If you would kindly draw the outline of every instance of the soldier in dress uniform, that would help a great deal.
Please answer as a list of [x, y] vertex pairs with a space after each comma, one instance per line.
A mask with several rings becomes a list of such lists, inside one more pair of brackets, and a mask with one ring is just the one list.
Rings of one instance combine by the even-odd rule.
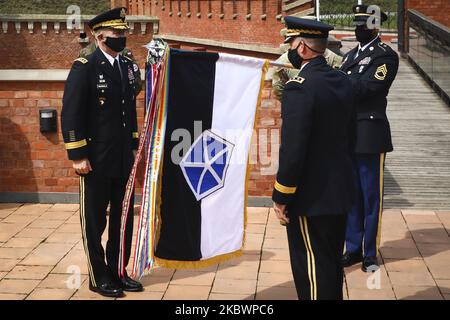
[[[138, 139], [136, 107], [136, 97], [134, 89], [135, 78], [133, 70], [133, 63], [119, 54], [125, 47], [126, 43], [125, 31], [129, 30], [125, 18], [126, 8], [116, 8], [99, 15], [88, 23], [95, 35], [97, 43], [97, 49], [85, 58], [79, 58], [74, 61], [65, 86], [61, 118], [62, 132], [69, 159], [73, 161], [73, 167], [80, 176], [80, 210], [82, 233], [88, 264], [90, 289], [104, 296], [117, 297], [123, 296], [123, 291], [142, 291], [142, 285], [125, 275], [122, 279], [118, 277], [118, 267], [122, 205], [127, 182], [134, 160], [134, 156], [138, 146]], [[127, 224], [125, 243], [125, 266], [130, 256], [133, 222], [133, 203], [131, 203]], [[106, 247], [106, 261], [101, 239], [106, 226], [107, 206], [110, 205], [108, 240]]]
[[292, 270], [299, 299], [342, 299], [343, 271], [341, 261], [344, 244], [347, 213], [353, 204], [354, 192], [353, 174], [351, 156], [352, 144], [354, 140], [354, 115], [352, 87], [349, 79], [344, 73], [329, 66], [323, 55], [327, 47], [329, 31], [334, 27], [317, 21], [307, 20], [289, 16], [284, 19], [287, 25], [286, 42], [290, 44], [289, 55], [300, 62], [300, 73], [285, 84], [281, 105], [282, 114], [281, 143], [279, 157], [279, 167], [272, 197], [276, 214], [282, 224], [286, 224]]
[[[286, 50], [275, 62], [293, 66], [295, 68], [289, 69], [291, 68], [276, 67], [274, 68], [272, 78], [272, 89], [276, 99], [281, 101], [283, 89], [286, 82], [294, 77], [298, 75], [300, 66], [298, 65], [298, 61], [293, 61], [291, 62], [288, 56], [288, 52]], [[324, 56], [328, 64], [334, 68], [340, 68], [342, 64], [343, 58], [327, 48], [325, 51]], [[312, 16], [304, 16], [303, 19], [316, 20], [316, 17]], [[280, 31], [281, 36], [285, 37], [287, 29], [285, 28]]]
[[396, 52], [380, 40], [379, 31], [381, 23], [387, 20], [387, 15], [374, 6], [358, 5], [353, 7], [356, 39], [360, 43], [345, 56], [341, 70], [347, 74], [351, 80], [354, 90], [357, 115], [357, 129], [354, 159], [355, 174], [357, 189], [357, 200], [353, 209], [349, 212], [346, 239], [346, 251], [343, 257], [343, 265], [347, 267], [362, 261], [362, 271], [376, 271], [378, 267], [377, 256], [380, 234], [381, 216], [383, 208], [383, 187], [384, 165], [386, 153], [393, 151], [389, 121], [386, 115], [387, 101], [387, 96], [398, 71], [399, 59]]

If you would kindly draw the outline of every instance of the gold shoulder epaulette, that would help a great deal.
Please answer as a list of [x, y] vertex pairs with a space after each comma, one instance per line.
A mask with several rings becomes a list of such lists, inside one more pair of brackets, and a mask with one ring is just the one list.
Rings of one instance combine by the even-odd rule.
[[296, 82], [300, 84], [304, 84], [303, 83], [305, 80], [305, 78], [297, 76], [298, 77], [295, 77], [291, 79], [288, 81], [287, 81], [286, 85], [287, 83]]
[[74, 62], [78, 61], [84, 64], [85, 64], [89, 61], [87, 59], [80, 57], [76, 59], [75, 58]]

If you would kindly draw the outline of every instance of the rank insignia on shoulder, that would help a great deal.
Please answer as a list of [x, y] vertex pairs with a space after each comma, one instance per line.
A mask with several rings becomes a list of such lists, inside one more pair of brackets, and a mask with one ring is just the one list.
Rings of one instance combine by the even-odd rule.
[[298, 77], [295, 77], [289, 80], [286, 84], [292, 82], [296, 82], [302, 84], [303, 84], [303, 83], [305, 80], [305, 78], [297, 76]]
[[384, 51], [386, 51], [387, 45], [385, 43], [381, 42], [377, 45]]
[[85, 64], [89, 61], [88, 60], [84, 58], [80, 57], [76, 59], [75, 58], [74, 62], [78, 62], [77, 61], [82, 63]]
[[130, 61], [133, 61], [129, 56], [123, 55], [123, 57]]
[[388, 70], [386, 64], [383, 65], [378, 67], [375, 74], [375, 78], [380, 81], [385, 80], [386, 77], [388, 73]]

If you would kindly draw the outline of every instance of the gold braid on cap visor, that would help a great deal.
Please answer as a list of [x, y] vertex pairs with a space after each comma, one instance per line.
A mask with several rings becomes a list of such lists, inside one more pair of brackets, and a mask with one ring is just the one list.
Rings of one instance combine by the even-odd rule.
[[324, 34], [322, 32], [317, 30], [299, 29], [288, 29], [285, 36], [288, 37], [293, 36], [297, 36], [301, 34], [309, 34], [320, 35]]
[[103, 22], [101, 22], [93, 26], [92, 29], [94, 30], [101, 27], [104, 28], [108, 27], [120, 29], [129, 29], [128, 23], [123, 21], [122, 19], [114, 19], [116, 20], [111, 20]]

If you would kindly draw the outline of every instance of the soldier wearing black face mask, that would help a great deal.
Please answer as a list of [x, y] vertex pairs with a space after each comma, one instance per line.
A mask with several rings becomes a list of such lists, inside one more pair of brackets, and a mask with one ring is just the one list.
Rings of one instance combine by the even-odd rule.
[[380, 236], [381, 216], [383, 208], [383, 180], [384, 164], [386, 153], [393, 151], [389, 121], [386, 115], [387, 101], [387, 96], [398, 71], [399, 59], [395, 51], [381, 41], [378, 33], [381, 23], [387, 20], [387, 15], [376, 6], [358, 5], [353, 7], [354, 14], [355, 34], [359, 44], [344, 57], [344, 63], [341, 68], [351, 79], [356, 102], [357, 118], [357, 128], [356, 141], [353, 158], [357, 190], [357, 200], [355, 205], [349, 213], [348, 217], [346, 239], [346, 251], [343, 258], [343, 265], [347, 267], [359, 262], [363, 261], [362, 268], [363, 272], [378, 270], [377, 254]]
[[[125, 18], [125, 8], [116, 8], [94, 18], [88, 24], [96, 36], [97, 48], [93, 53], [85, 58], [78, 58], [74, 62], [65, 85], [61, 118], [62, 132], [69, 159], [73, 161], [73, 167], [80, 178], [80, 213], [83, 241], [87, 257], [89, 276], [89, 289], [102, 295], [112, 297], [121, 297], [124, 291], [142, 291], [142, 285], [125, 275], [122, 279], [118, 277], [118, 267], [122, 205], [126, 186], [138, 145], [138, 134], [136, 108], [136, 98], [134, 88], [135, 79], [132, 61], [118, 54], [126, 47], [125, 31], [129, 28]], [[133, 222], [133, 202], [128, 217], [125, 242], [125, 266], [130, 256]], [[108, 240], [106, 247], [106, 261], [101, 239], [106, 226], [106, 211], [110, 204]]]
[[[276, 61], [277, 63], [287, 65], [291, 64], [294, 68], [280, 67], [275, 67], [271, 70], [272, 86], [272, 90], [275, 98], [281, 101], [282, 94], [286, 83], [288, 80], [293, 78], [298, 75], [302, 59], [294, 50], [290, 49], [281, 55]], [[324, 57], [326, 60], [328, 65], [336, 69], [340, 68], [342, 64], [343, 58], [327, 48], [324, 53]], [[303, 16], [302, 19], [316, 20], [316, 17], [312, 16]], [[280, 31], [280, 35], [285, 38], [287, 29], [285, 28]]]
[[332, 26], [316, 21], [287, 16], [285, 20], [287, 29], [285, 42], [290, 44], [292, 50], [290, 54], [293, 64], [301, 60], [300, 70], [297, 76], [287, 81], [283, 93], [281, 107], [282, 124], [279, 157], [279, 166], [272, 195], [275, 213], [281, 224], [286, 225], [292, 271], [299, 299], [342, 299], [343, 271], [341, 260], [345, 240], [346, 214], [353, 204], [354, 188], [352, 174], [351, 152], [354, 132], [354, 113], [351, 82], [346, 75], [328, 65], [324, 56]]

